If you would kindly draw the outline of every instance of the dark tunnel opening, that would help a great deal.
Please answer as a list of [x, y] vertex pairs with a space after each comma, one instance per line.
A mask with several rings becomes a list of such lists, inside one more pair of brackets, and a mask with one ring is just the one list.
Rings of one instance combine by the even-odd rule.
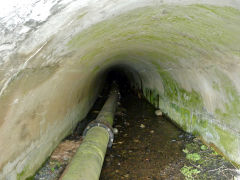
[[108, 87], [114, 82], [116, 82], [118, 84], [120, 92], [122, 96], [126, 96], [127, 92], [128, 94], [130, 90], [131, 92], [131, 84], [129, 79], [125, 73], [123, 72], [121, 68], [114, 68], [110, 70], [107, 74], [105, 85], [104, 87]]

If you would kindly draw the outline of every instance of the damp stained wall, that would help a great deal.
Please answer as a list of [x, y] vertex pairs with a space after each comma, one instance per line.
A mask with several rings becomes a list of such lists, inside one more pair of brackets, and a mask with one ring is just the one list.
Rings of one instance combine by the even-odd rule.
[[151, 0], [121, 0], [112, 1], [108, 0], [56, 1], [41, 1], [27, 0], [20, 3], [13, 1], [2, 6], [6, 8], [0, 15], [0, 110], [0, 179], [24, 179], [33, 175], [62, 139], [68, 135], [74, 128], [78, 121], [83, 119], [93, 104], [102, 86], [107, 73], [111, 68], [118, 67], [130, 78], [132, 87], [141, 90], [147, 99], [158, 108], [168, 115], [172, 120], [182, 128], [199, 136], [207, 143], [215, 147], [234, 163], [240, 164], [240, 52], [240, 2], [236, 0], [205, 0], [200, 2], [193, 0]]

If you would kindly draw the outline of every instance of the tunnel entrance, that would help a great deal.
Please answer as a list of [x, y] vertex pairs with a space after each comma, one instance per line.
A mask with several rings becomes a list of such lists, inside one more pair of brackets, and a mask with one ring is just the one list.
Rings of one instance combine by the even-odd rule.
[[85, 119], [79, 122], [72, 134], [63, 141], [64, 145], [56, 149], [40, 171], [35, 175], [34, 179], [38, 180], [43, 179], [58, 179], [61, 175], [63, 171], [67, 166], [82, 141], [82, 133], [87, 124], [96, 118], [108, 95], [109, 89], [112, 82], [116, 82], [120, 88], [121, 96], [121, 101], [118, 107], [115, 115], [114, 126], [117, 130], [114, 141], [113, 146], [107, 150], [100, 178], [100, 180], [114, 180], [123, 179], [140, 180], [179, 179], [232, 179], [237, 174], [233, 165], [212, 149], [203, 144], [201, 140], [191, 134], [187, 133], [176, 127], [166, 115], [158, 116], [155, 114], [156, 108], [146, 100], [142, 94], [141, 90], [137, 90], [131, 87], [131, 81], [126, 73], [120, 67], [113, 67], [107, 73], [106, 80], [103, 89], [93, 107]]
[[114, 68], [110, 70], [107, 75], [106, 81], [106, 85], [107, 87], [115, 81], [119, 86], [120, 88], [120, 92], [122, 96], [125, 96], [129, 91], [131, 86], [130, 85], [130, 81], [127, 76], [127, 75], [122, 72], [121, 69], [122, 68]]

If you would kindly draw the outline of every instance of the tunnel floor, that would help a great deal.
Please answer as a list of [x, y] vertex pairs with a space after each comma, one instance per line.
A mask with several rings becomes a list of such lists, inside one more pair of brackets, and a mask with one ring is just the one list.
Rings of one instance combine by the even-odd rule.
[[180, 136], [184, 137], [184, 133], [172, 124], [164, 117], [157, 117], [154, 113], [154, 107], [146, 101], [138, 98], [131, 94], [130, 94], [122, 99], [122, 106], [118, 108], [118, 112], [116, 114], [115, 123], [115, 127], [118, 128], [119, 132], [111, 149], [108, 150], [103, 167], [100, 180], [119, 179], [155, 179], [177, 177], [183, 180], [183, 176], [179, 170], [184, 164], [184, 154], [182, 151], [182, 142], [179, 137]]
[[111, 149], [108, 150], [103, 167], [100, 179], [103, 180], [113, 180], [123, 179], [140, 180], [179, 179], [233, 179], [234, 175], [234, 166], [217, 153], [203, 144], [199, 139], [192, 135], [181, 130], [177, 127], [165, 116], [157, 117], [154, 112], [155, 108], [144, 99], [140, 99], [129, 92], [128, 95], [122, 98], [122, 104], [118, 109], [115, 120], [115, 127], [118, 128], [119, 132]]
[[[225, 179], [233, 179], [237, 174], [236, 168], [227, 160], [211, 148], [204, 145], [199, 139], [192, 135], [181, 130], [177, 127], [165, 116], [155, 116], [155, 107], [139, 96], [134, 95], [131, 91], [126, 91], [123, 95], [115, 117], [114, 127], [118, 129], [118, 133], [115, 138], [112, 148], [107, 150], [107, 152], [100, 178], [100, 180], [116, 180], [120, 179], [141, 180], [180, 179], [212, 179], [216, 180]], [[106, 98], [105, 92], [96, 102], [94, 106], [85, 119], [79, 123], [75, 131], [61, 143], [44, 165], [33, 178], [36, 179], [45, 179], [49, 180], [58, 179], [66, 166], [70, 161], [82, 141], [81, 134], [88, 122], [95, 119]]]

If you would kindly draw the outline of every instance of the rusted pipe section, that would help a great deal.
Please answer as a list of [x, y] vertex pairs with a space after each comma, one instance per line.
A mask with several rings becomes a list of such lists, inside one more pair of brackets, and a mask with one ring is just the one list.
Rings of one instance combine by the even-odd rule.
[[89, 124], [86, 128], [83, 133], [84, 138], [83, 142], [80, 146], [72, 160], [62, 175], [61, 180], [98, 180], [100, 175], [105, 155], [107, 147], [111, 147], [113, 140], [114, 136], [112, 127], [114, 119], [115, 112], [119, 98], [119, 92], [116, 84], [113, 83], [109, 96], [102, 109], [95, 120]]

